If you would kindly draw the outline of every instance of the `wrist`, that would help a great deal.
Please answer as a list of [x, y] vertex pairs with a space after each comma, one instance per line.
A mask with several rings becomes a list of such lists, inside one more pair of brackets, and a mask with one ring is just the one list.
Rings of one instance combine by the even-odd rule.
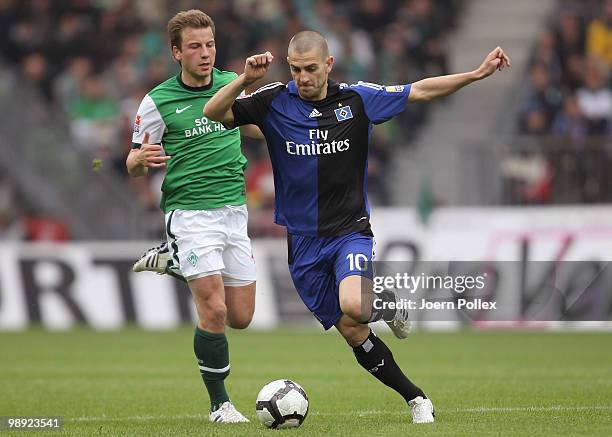
[[242, 86], [243, 90], [245, 89], [254, 83], [255, 83], [256, 80], [248, 79], [247, 78], [245, 74], [244, 73], [240, 76], [242, 76]]
[[485, 72], [480, 68], [476, 69], [469, 73], [470, 80], [473, 82], [473, 81], [477, 81], [485, 78], [486, 76]]

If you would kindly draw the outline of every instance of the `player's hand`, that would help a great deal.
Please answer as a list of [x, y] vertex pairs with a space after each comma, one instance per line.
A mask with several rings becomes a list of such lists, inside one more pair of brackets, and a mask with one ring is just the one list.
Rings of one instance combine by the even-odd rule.
[[489, 76], [495, 72], [496, 70], [500, 71], [507, 67], [511, 66], [510, 60], [501, 47], [497, 46], [492, 52], [490, 52], [487, 56], [477, 71], [480, 78], [484, 78]]
[[171, 159], [171, 156], [162, 156], [163, 150], [160, 145], [153, 144], [149, 144], [149, 133], [145, 132], [144, 138], [140, 148], [138, 149], [136, 160], [138, 164], [148, 168], [162, 168], [166, 166], [166, 162]]
[[251, 56], [246, 59], [244, 74], [245, 74], [245, 84], [251, 84], [264, 77], [267, 72], [270, 65], [273, 60], [273, 56], [268, 50], [268, 52]]

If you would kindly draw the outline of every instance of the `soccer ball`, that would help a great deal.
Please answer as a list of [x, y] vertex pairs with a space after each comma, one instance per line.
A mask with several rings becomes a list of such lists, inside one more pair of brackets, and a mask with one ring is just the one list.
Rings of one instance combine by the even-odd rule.
[[292, 428], [300, 426], [307, 416], [309, 403], [307, 395], [301, 386], [293, 381], [285, 379], [273, 381], [265, 385], [258, 394], [256, 402], [256, 414], [259, 420], [268, 428]]

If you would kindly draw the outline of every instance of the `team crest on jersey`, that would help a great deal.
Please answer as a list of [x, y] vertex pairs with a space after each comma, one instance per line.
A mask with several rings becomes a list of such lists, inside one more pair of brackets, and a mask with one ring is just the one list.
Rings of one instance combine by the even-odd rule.
[[187, 261], [195, 267], [197, 264], [198, 260], [198, 256], [192, 251], [190, 251], [189, 255], [188, 253]]
[[139, 133], [140, 130], [141, 116], [137, 115], [134, 124], [134, 133]]
[[353, 118], [353, 115], [350, 106], [344, 106], [334, 110], [334, 112], [338, 121], [339, 122], [340, 122]]
[[386, 86], [385, 89], [387, 92], [394, 93], [398, 93], [403, 92], [404, 88], [404, 86], [402, 85], [397, 85], [393, 86]]

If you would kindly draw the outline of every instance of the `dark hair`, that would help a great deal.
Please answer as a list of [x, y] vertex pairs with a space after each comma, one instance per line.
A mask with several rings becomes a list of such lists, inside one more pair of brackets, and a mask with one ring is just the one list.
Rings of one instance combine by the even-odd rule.
[[195, 28], [205, 28], [210, 27], [214, 36], [215, 32], [215, 27], [212, 18], [200, 10], [192, 9], [187, 11], [181, 11], [169, 20], [167, 28], [171, 48], [175, 46], [181, 49], [182, 39], [182, 30], [188, 27]]
[[294, 52], [302, 54], [314, 49], [318, 51], [325, 60], [329, 55], [329, 51], [327, 42], [324, 36], [318, 32], [306, 30], [307, 31], [301, 31], [292, 37], [289, 43], [288, 52]]

